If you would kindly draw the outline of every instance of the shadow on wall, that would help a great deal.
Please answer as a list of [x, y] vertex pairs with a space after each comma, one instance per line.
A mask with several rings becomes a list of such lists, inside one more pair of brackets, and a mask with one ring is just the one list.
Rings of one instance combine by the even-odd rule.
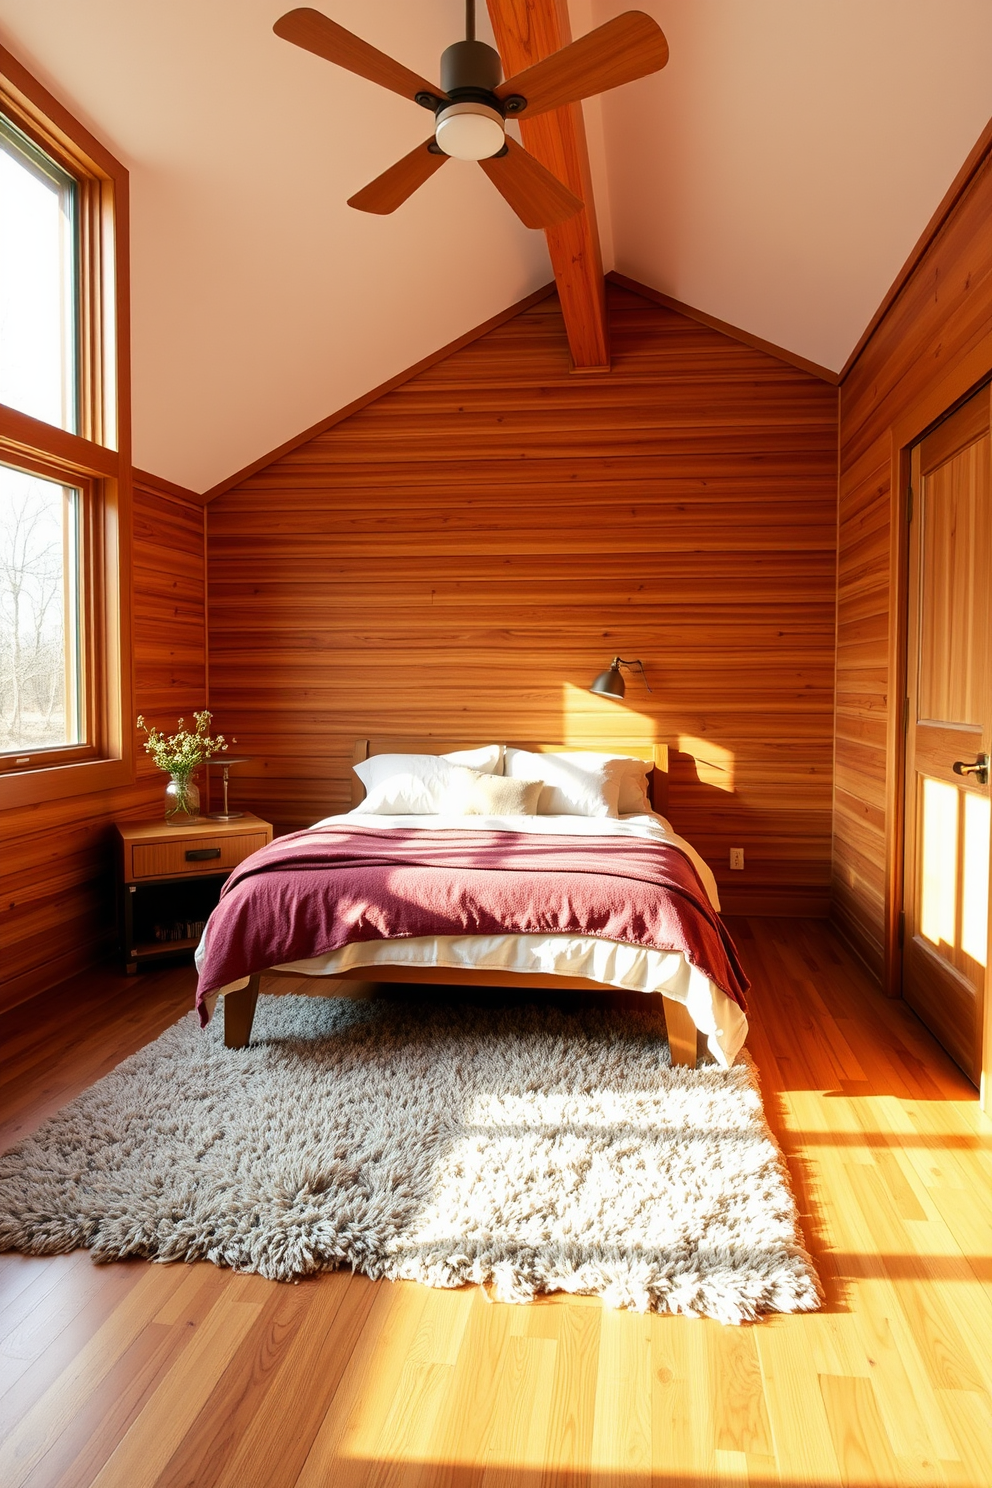
[[[794, 757], [777, 756], [774, 745], [762, 740], [760, 756], [742, 764], [735, 750], [714, 739], [677, 730], [661, 716], [652, 718], [642, 682], [634, 677], [623, 701], [600, 697], [577, 684], [565, 683], [562, 690], [562, 739], [571, 748], [600, 748], [669, 743], [669, 818], [677, 831], [691, 841], [714, 871], [725, 911], [732, 913], [786, 913], [825, 914], [828, 889], [829, 811], [818, 814], [814, 804], [783, 803], [780, 774], [786, 766], [794, 777], [797, 767]], [[819, 786], [828, 763], [811, 762], [806, 766], [811, 785]], [[744, 869], [730, 869], [731, 849], [744, 851]]]
[[663, 721], [641, 710], [648, 704], [643, 682], [636, 675], [628, 681], [625, 699], [617, 700], [593, 694], [580, 685], [565, 683], [562, 688], [562, 742], [572, 748], [603, 748], [668, 742], [670, 749], [669, 816], [675, 829], [689, 838], [712, 867], [723, 892], [726, 886], [732, 899], [739, 888], [748, 889], [747, 870], [730, 878], [729, 846], [751, 847], [751, 874], [757, 873], [761, 859], [757, 845], [769, 834], [769, 825], [760, 812], [746, 807], [736, 792], [736, 758], [733, 749], [712, 740], [677, 732]]
[[733, 751], [713, 741], [682, 734], [678, 739], [678, 757], [691, 759], [695, 766], [695, 775], [697, 782], [731, 795], [735, 794], [735, 756]]
[[[363, 696], [354, 704], [349, 666], [368, 684], [368, 657], [335, 661], [337, 707], [332, 728], [325, 726], [327, 701], [312, 686], [314, 714], [297, 713], [290, 728], [265, 719], [268, 735], [253, 748], [257, 717], [232, 713], [232, 729], [252, 760], [231, 777], [236, 807], [256, 810], [284, 833], [350, 807], [351, 753], [358, 737], [405, 735], [471, 744], [491, 741], [559, 743], [570, 749], [618, 749], [667, 743], [670, 749], [669, 816], [676, 830], [692, 842], [715, 872], [725, 909], [730, 913], [825, 914], [829, 889], [829, 801], [824, 798], [824, 777], [829, 775], [829, 753], [797, 760], [795, 746], [751, 728], [740, 749], [706, 735], [707, 718], [668, 717], [662, 678], [647, 672], [654, 693], [648, 694], [638, 674], [629, 675], [623, 701], [593, 694], [588, 687], [615, 647], [610, 640], [600, 655], [583, 646], [567, 662], [572, 681], [561, 681], [561, 656], [542, 654], [529, 661], [523, 688], [519, 660], [510, 669], [498, 655], [489, 659], [490, 689], [466, 698], [462, 670], [449, 653], [418, 664], [413, 680], [398, 682], [387, 657], [373, 709]], [[744, 849], [744, 871], [729, 869], [730, 848]]]

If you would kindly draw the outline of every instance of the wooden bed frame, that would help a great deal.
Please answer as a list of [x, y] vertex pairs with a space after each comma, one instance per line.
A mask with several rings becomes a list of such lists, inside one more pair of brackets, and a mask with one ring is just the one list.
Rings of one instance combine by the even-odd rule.
[[[558, 976], [546, 973], [527, 974], [507, 971], [471, 971], [436, 967], [350, 966], [347, 972], [315, 977], [314, 981], [363, 980], [386, 984], [407, 983], [556, 990], [614, 990], [608, 985], [587, 978]], [[629, 755], [652, 763], [648, 775], [648, 795], [654, 810], [665, 816], [668, 805], [668, 745], [618, 742], [612, 739], [572, 745], [529, 742], [509, 745], [537, 753], [580, 750]], [[232, 1049], [248, 1046], [262, 973], [256, 973], [244, 989], [224, 995], [224, 1043]], [[662, 1003], [673, 1065], [695, 1066], [697, 1058], [697, 1029], [685, 1006], [660, 994], [644, 994]], [[420, 737], [381, 737], [359, 740], [354, 750], [353, 765], [380, 753], [442, 754], [473, 747], [459, 741]], [[366, 793], [358, 775], [352, 774], [352, 806], [358, 806]]]

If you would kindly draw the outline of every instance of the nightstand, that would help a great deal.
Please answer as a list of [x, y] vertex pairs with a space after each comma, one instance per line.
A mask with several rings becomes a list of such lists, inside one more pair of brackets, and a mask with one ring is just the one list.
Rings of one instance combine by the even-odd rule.
[[234, 822], [205, 821], [175, 828], [160, 819], [116, 822], [119, 841], [118, 864], [118, 920], [121, 950], [128, 974], [142, 964], [196, 948], [208, 915], [217, 903], [225, 878], [249, 855], [272, 840], [272, 825], [248, 812]]

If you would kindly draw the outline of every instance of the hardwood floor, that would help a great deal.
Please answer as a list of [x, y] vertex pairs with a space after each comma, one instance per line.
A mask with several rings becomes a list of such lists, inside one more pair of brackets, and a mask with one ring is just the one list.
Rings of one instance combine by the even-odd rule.
[[[92, 1264], [84, 1251], [52, 1259], [0, 1255], [0, 1484], [8, 1488], [506, 1488], [663, 1488], [703, 1484], [987, 1487], [992, 1476], [992, 1125], [980, 1114], [976, 1094], [904, 1004], [883, 1001], [824, 923], [753, 919], [731, 921], [754, 984], [751, 1050], [761, 1071], [768, 1115], [788, 1161], [806, 1233], [827, 1293], [822, 1312], [734, 1330], [709, 1321], [606, 1311], [593, 1299], [549, 1297], [528, 1308], [493, 1304], [479, 1288], [446, 1292], [339, 1273], [289, 1287], [200, 1265]], [[137, 976], [94, 972], [0, 1019], [5, 1058], [1, 1140], [5, 1146], [188, 1008], [193, 972], [182, 967]]]

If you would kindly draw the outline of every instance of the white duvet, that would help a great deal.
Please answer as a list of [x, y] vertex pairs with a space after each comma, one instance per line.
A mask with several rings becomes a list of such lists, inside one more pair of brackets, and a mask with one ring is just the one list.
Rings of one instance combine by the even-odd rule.
[[[356, 944], [313, 958], [277, 966], [270, 970], [315, 976], [341, 975], [358, 968], [400, 966], [437, 967], [585, 977], [604, 984], [647, 993], [659, 992], [685, 1005], [718, 1065], [730, 1067], [747, 1036], [747, 1018], [739, 1006], [678, 952], [663, 952], [587, 936], [506, 934], [421, 937]], [[683, 852], [694, 866], [715, 910], [720, 908], [716, 882], [710, 869], [690, 843], [677, 835], [666, 819], [649, 813], [617, 819], [568, 816], [484, 817], [404, 815], [386, 816], [352, 812], [323, 819], [316, 826], [360, 824], [363, 829], [411, 828], [502, 831], [600, 837], [642, 837], [663, 842]], [[210, 931], [209, 920], [195, 958], [199, 968]], [[247, 985], [244, 978], [221, 989], [219, 996]]]

